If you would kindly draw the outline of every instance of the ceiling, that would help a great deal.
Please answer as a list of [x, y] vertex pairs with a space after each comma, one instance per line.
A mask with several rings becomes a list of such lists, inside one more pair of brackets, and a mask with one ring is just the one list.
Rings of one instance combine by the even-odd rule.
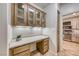
[[47, 7], [50, 3], [33, 3], [42, 8], [43, 8]]

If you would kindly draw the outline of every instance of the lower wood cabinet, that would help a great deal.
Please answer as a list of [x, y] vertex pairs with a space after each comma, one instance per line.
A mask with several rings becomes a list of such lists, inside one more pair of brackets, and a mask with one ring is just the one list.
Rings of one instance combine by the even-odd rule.
[[10, 4], [12, 5], [11, 8], [11, 14], [12, 18], [11, 16], [12, 20], [11, 19], [12, 26], [26, 26], [39, 27], [46, 27], [46, 18], [45, 20], [46, 16], [45, 18], [46, 14], [40, 7], [40, 10], [38, 6], [37, 8], [36, 6], [29, 3], [13, 3], [15, 4]]
[[23, 52], [13, 55], [16, 56], [30, 56], [30, 50], [28, 50]]
[[30, 45], [28, 44], [26, 44], [24, 45], [10, 49], [10, 55], [17, 56], [26, 56], [30, 55]]
[[74, 31], [72, 34], [72, 41], [75, 42], [76, 42], [76, 33]]
[[[9, 55], [12, 56], [30, 56], [32, 52], [30, 46], [31, 48], [31, 43], [27, 44], [25, 44], [20, 46], [9, 49]], [[36, 41], [36, 50], [37, 50], [42, 54], [46, 54], [44, 53], [48, 52], [49, 48], [49, 39], [47, 38], [45, 39], [43, 39], [39, 41]]]
[[79, 43], [79, 36], [78, 32], [74, 34], [73, 32], [72, 37], [72, 41], [75, 42]]
[[44, 41], [37, 42], [37, 46], [36, 44], [37, 50], [42, 54], [46, 54], [44, 53], [48, 52], [49, 48], [49, 40], [47, 39], [42, 40]]
[[71, 36], [73, 35], [69, 34], [64, 34], [64, 40], [69, 41], [71, 41]]

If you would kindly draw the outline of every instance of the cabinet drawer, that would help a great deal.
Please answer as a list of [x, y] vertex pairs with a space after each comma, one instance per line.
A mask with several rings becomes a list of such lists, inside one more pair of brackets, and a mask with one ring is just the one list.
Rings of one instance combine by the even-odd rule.
[[76, 37], [76, 42], [78, 42], [79, 44], [79, 34], [77, 34]]
[[43, 43], [45, 45], [49, 44], [49, 41], [48, 40], [44, 40]]
[[42, 40], [45, 42], [49, 40], [47, 39]]
[[64, 36], [64, 40], [71, 41], [71, 34], [65, 34]]
[[21, 53], [19, 53], [13, 56], [30, 56], [30, 53], [28, 49], [27, 51], [25, 51]]
[[10, 48], [9, 53], [9, 55], [12, 56], [12, 50]]
[[76, 42], [76, 34], [72, 33], [72, 41], [75, 42]]
[[45, 46], [43, 51], [44, 53], [48, 51], [48, 46]]
[[37, 43], [37, 50], [40, 51], [41, 54], [44, 54], [48, 51], [49, 47], [49, 39], [46, 39], [42, 40], [42, 41]]
[[46, 45], [43, 47], [44, 49], [48, 48], [48, 45]]
[[16, 54], [26, 50], [30, 49], [30, 46], [28, 45], [24, 45], [13, 49], [13, 53]]

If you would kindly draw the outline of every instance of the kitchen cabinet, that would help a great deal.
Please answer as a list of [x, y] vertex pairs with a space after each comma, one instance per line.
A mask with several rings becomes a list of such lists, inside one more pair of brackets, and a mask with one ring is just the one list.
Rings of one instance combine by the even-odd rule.
[[69, 41], [71, 41], [71, 34], [64, 34], [64, 40]]
[[12, 17], [12, 25], [15, 26], [26, 26], [39, 27], [45, 27], [46, 26], [46, 22], [45, 15], [46, 15], [44, 11], [42, 11], [36, 7], [30, 4], [26, 3], [14, 3], [16, 4], [12, 4], [11, 12], [12, 11], [11, 13]]
[[78, 18], [73, 18], [72, 22], [71, 20], [72, 25], [72, 29], [74, 29], [78, 30], [79, 28], [79, 18], [77, 17]]
[[[79, 33], [77, 33], [76, 38], [76, 42], [79, 43]], [[79, 31], [78, 30], [78, 32], [79, 32]]]
[[42, 27], [46, 27], [46, 18], [45, 15], [47, 14], [42, 12], [41, 15], [41, 25]]
[[74, 31], [72, 35], [72, 41], [75, 42], [79, 43], [79, 30], [74, 30]]
[[[32, 48], [31, 47], [33, 43], [36, 43], [36, 51], [37, 51], [44, 55], [44, 54], [48, 52], [49, 48], [49, 38], [47, 38], [49, 37], [45, 38], [35, 41], [28, 43], [16, 46], [17, 47], [11, 47], [9, 50], [9, 55], [12, 56], [31, 56], [31, 54], [34, 54], [32, 50], [31, 52]], [[21, 42], [20, 41], [20, 43], [21, 43]]]
[[28, 5], [28, 26], [35, 26], [35, 8], [32, 6]]
[[76, 22], [77, 26], [76, 24], [77, 30], [79, 30], [79, 16], [77, 19], [77, 24]]
[[37, 8], [36, 10], [36, 27], [41, 27], [41, 10], [40, 12]]
[[10, 52], [9, 54], [15, 56], [30, 56], [30, 44], [27, 44], [23, 45], [10, 49], [9, 53]]
[[[67, 19], [64, 19], [63, 26], [64, 38], [64, 40], [69, 41], [75, 42], [79, 43], [79, 15], [77, 15], [73, 16], [74, 15], [70, 14], [65, 18]], [[71, 15], [71, 17], [69, 16], [69, 15]]]
[[71, 22], [72, 22], [72, 29], [73, 27], [72, 36], [72, 41], [75, 42], [79, 43], [79, 17], [75, 17], [77, 18], [73, 18]]
[[76, 29], [77, 27], [77, 21], [78, 20], [74, 19], [72, 20], [71, 21], [72, 29]]
[[76, 33], [74, 29], [72, 32], [72, 41], [75, 42], [76, 42]]
[[37, 50], [40, 51], [41, 54], [46, 54], [44, 53], [48, 52], [49, 48], [49, 41], [50, 40], [46, 39], [45, 40], [38, 42], [36, 46], [37, 46]]
[[21, 53], [14, 55], [17, 56], [30, 56], [29, 50], [27, 51], [25, 51]]
[[26, 26], [27, 25], [27, 21], [25, 20], [27, 20], [27, 16], [25, 15], [28, 13], [24, 13], [28, 11], [24, 8], [26, 7], [27, 9], [27, 6], [26, 5], [21, 3], [16, 3], [18, 4], [13, 4], [14, 6], [14, 13], [12, 10], [12, 12], [14, 16], [12, 23], [13, 22], [12, 24], [15, 26]]

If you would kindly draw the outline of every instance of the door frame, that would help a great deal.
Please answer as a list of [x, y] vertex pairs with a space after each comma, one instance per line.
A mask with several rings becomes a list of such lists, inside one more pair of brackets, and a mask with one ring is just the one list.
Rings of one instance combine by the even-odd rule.
[[60, 50], [60, 12], [61, 11], [57, 10], [57, 54]]

